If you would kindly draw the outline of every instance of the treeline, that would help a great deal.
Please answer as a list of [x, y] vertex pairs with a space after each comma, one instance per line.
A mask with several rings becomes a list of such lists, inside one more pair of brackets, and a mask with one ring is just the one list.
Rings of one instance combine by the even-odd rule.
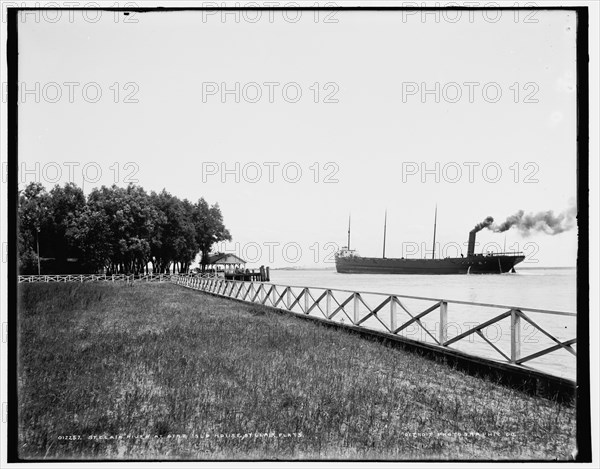
[[30, 183], [19, 195], [18, 220], [18, 241], [19, 271], [23, 274], [38, 274], [38, 265], [42, 274], [77, 273], [150, 273], [187, 272], [199, 252], [203, 269], [212, 246], [217, 242], [231, 239], [230, 233], [225, 227], [218, 203], [211, 206], [202, 198], [195, 203], [176, 197], [165, 191], [147, 193], [142, 187], [133, 185], [123, 188], [115, 186], [96, 188], [86, 197], [81, 188], [70, 182], [63, 187], [58, 185], [48, 192], [40, 183]]

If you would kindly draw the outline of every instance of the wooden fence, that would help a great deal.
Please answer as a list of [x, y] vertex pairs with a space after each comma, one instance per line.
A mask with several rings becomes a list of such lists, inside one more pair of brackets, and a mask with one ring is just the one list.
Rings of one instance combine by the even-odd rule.
[[[457, 350], [476, 357], [492, 360], [553, 375], [573, 378], [576, 368], [576, 337], [569, 337], [575, 333], [576, 313], [510, 306], [370, 292], [359, 292], [324, 288], [283, 286], [273, 284], [176, 275], [172, 278], [176, 284], [217, 295], [285, 310], [297, 314], [318, 316], [329, 321], [347, 322], [351, 325], [377, 330], [389, 334], [423, 342], [443, 350]], [[461, 317], [464, 322], [450, 321], [451, 315]], [[568, 355], [557, 360], [553, 355], [557, 352]], [[488, 332], [491, 328], [497, 330], [493, 338]], [[575, 362], [568, 365], [570, 356]]]
[[[74, 274], [70, 275], [18, 275], [18, 283], [26, 283], [41, 282], [45, 283], [52, 282], [90, 282], [94, 281], [107, 282], [170, 282], [178, 274], [115, 274], [111, 275], [89, 274]], [[193, 278], [200, 278], [205, 279], [214, 278], [218, 278], [219, 274], [213, 273], [208, 274], [193, 274]]]
[[[169, 282], [220, 296], [281, 309], [293, 313], [346, 324], [367, 330], [373, 330], [399, 338], [409, 339], [441, 351], [458, 351], [473, 357], [504, 363], [508, 366], [571, 379], [575, 378], [577, 352], [576, 325], [576, 313], [569, 312], [393, 294], [298, 286], [285, 286], [268, 283], [225, 279], [217, 273], [197, 274], [98, 275], [94, 274], [70, 275], [22, 275], [18, 277], [18, 283], [46, 282]], [[495, 330], [495, 336], [490, 335], [489, 330]]]

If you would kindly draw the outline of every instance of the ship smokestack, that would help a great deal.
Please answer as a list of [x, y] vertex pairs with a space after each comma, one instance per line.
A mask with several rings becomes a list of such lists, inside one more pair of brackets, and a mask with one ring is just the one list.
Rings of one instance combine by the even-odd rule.
[[469, 236], [467, 255], [470, 256], [474, 255], [475, 247], [476, 233], [487, 227], [491, 225], [494, 221], [493, 217], [489, 216], [479, 223], [470, 231]]
[[471, 256], [474, 255], [475, 244], [476, 236], [476, 231], [471, 231], [469, 234], [469, 238], [467, 256]]

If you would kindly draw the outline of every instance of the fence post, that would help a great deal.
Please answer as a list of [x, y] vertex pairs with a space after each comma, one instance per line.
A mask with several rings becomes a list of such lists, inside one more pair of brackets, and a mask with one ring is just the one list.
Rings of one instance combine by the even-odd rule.
[[396, 297], [392, 295], [390, 302], [390, 330], [393, 334], [397, 327], [397, 306]]
[[305, 307], [304, 310], [305, 314], [309, 314], [309, 306], [310, 308], [309, 301], [309, 290], [310, 289], [306, 288], [304, 290], [304, 303]]
[[292, 303], [292, 300], [291, 287], [288, 286], [286, 295], [287, 297], [287, 308], [289, 311]]
[[330, 318], [331, 310], [331, 290], [327, 289], [329, 290], [326, 290], [326, 316], [328, 320]]
[[440, 312], [439, 331], [439, 335], [438, 339], [441, 346], [447, 341], [447, 315], [448, 303], [445, 301], [441, 301], [440, 306]]
[[511, 362], [515, 363], [519, 360], [521, 353], [521, 318], [519, 314], [519, 310], [511, 309]]
[[354, 299], [353, 312], [354, 324], [358, 323], [360, 319], [359, 302], [360, 294], [358, 293], [354, 293]]

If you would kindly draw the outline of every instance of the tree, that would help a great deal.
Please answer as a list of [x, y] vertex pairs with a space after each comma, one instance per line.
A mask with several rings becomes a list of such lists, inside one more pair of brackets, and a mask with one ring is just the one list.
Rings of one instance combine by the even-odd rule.
[[196, 239], [201, 255], [201, 261], [202, 271], [204, 271], [208, 260], [208, 256], [214, 244], [221, 241], [231, 241], [232, 237], [226, 228], [223, 222], [223, 217], [218, 204], [216, 203], [212, 206], [207, 205], [209, 204], [202, 197], [195, 206], [193, 220], [196, 232]]
[[108, 243], [102, 247], [103, 252], [108, 254], [107, 270], [112, 273], [140, 273], [148, 269], [147, 265], [151, 258], [151, 241], [156, 235], [157, 226], [162, 220], [161, 215], [146, 192], [141, 187], [130, 185], [126, 188], [120, 188], [114, 185], [110, 188], [103, 186], [99, 189], [93, 190], [88, 199], [89, 217], [93, 216], [95, 222], [104, 223], [106, 236]]
[[86, 199], [82, 189], [70, 182], [63, 187], [57, 185], [49, 192], [46, 225], [42, 235], [45, 242], [45, 255], [55, 259], [56, 268], [65, 272], [69, 271], [67, 259], [72, 258], [80, 259], [82, 253], [73, 236], [73, 229], [76, 225], [79, 217], [86, 205]]
[[40, 183], [32, 182], [19, 194], [18, 219], [18, 234], [19, 244], [18, 248], [19, 270], [22, 273], [41, 273], [41, 267], [40, 258], [45, 246], [40, 240], [42, 230], [49, 226], [48, 214], [50, 202], [48, 194]]
[[75, 224], [71, 229], [71, 236], [81, 253], [82, 259], [82, 264], [87, 271], [92, 272], [98, 272], [111, 267], [111, 260], [113, 255], [111, 239], [112, 235], [106, 213], [97, 207], [87, 205], [80, 214]]
[[153, 265], [160, 273], [170, 272], [172, 264], [178, 263], [180, 271], [186, 272], [198, 251], [198, 247], [195, 237], [195, 229], [192, 218], [194, 210], [193, 204], [186, 200], [182, 201], [164, 190], [157, 194], [152, 192], [150, 197], [153, 205], [162, 215], [156, 231], [156, 236], [152, 238], [151, 247]]
[[[149, 272], [150, 261], [154, 272], [170, 272], [172, 268], [186, 273], [200, 250], [205, 265], [206, 257], [215, 242], [232, 239], [225, 226], [218, 204], [210, 206], [202, 198], [195, 205], [186, 199], [181, 200], [166, 191], [146, 193], [142, 187], [131, 185], [125, 188], [103, 186], [91, 191], [87, 199], [80, 188], [71, 183], [61, 187], [57, 185], [48, 194], [40, 183], [31, 183], [23, 190], [19, 198], [19, 255], [21, 272], [35, 273], [41, 257], [54, 258], [54, 263], [45, 263], [46, 273], [58, 273], [67, 269], [78, 268], [79, 272], [136, 273]], [[79, 262], [76, 267], [70, 258], [77, 258]]]

